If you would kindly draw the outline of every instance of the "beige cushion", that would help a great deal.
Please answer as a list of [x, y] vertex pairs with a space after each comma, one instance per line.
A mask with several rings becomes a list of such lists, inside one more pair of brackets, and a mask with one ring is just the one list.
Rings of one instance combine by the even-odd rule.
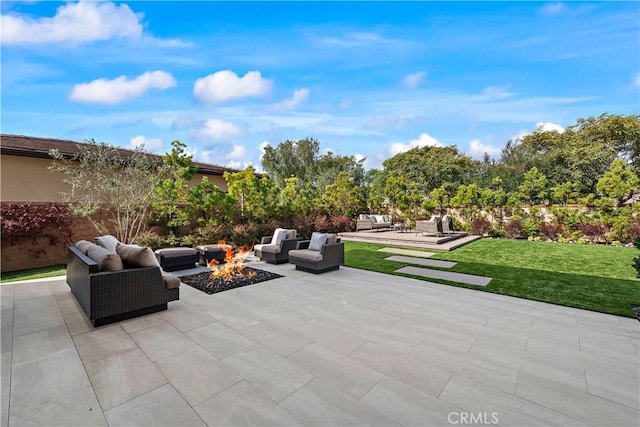
[[297, 231], [294, 229], [288, 229], [287, 232], [287, 236], [286, 238], [287, 240], [296, 239], [297, 235]]
[[80, 241], [76, 242], [75, 247], [81, 252], [86, 255], [89, 247], [92, 243], [88, 241], [84, 240], [78, 240]]
[[116, 253], [116, 247], [119, 242], [114, 236], [110, 235], [103, 235], [105, 236], [100, 236], [95, 238], [95, 243], [100, 246], [110, 251], [111, 252]]
[[256, 244], [258, 245], [254, 245], [254, 251], [258, 252], [279, 253], [281, 252], [280, 246], [271, 244]]
[[162, 275], [164, 283], [167, 289], [175, 289], [180, 287], [181, 282], [179, 278], [171, 274], [164, 271], [162, 271]]
[[118, 271], [124, 269], [123, 263], [121, 257], [117, 254], [109, 251], [102, 247], [87, 241], [79, 241], [75, 246], [82, 252], [97, 263], [99, 271]]
[[322, 261], [324, 256], [318, 251], [310, 250], [306, 250], [291, 250], [289, 253], [289, 258], [296, 258], [303, 259], [311, 261]]
[[327, 235], [327, 237], [326, 244], [328, 245], [337, 243], [337, 234], [333, 233], [331, 233]]
[[287, 238], [287, 230], [281, 228], [277, 228], [274, 232], [273, 238], [271, 243], [277, 245], [278, 245]]
[[134, 245], [126, 245], [118, 243], [116, 250], [117, 254], [121, 257], [124, 262], [134, 267], [142, 267], [140, 268], [159, 266], [159, 264], [151, 248]]
[[326, 244], [327, 240], [327, 234], [325, 233], [313, 232], [311, 238], [308, 248], [308, 250], [315, 251], [321, 251], [322, 246]]

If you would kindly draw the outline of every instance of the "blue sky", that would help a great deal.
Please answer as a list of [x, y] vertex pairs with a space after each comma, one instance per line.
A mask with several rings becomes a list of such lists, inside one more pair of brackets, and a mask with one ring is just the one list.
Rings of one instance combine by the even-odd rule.
[[2, 2], [2, 132], [78, 140], [92, 138], [128, 148], [144, 142], [147, 150], [163, 154], [175, 138], [185, 143], [196, 160], [239, 168], [252, 164], [259, 167], [262, 146], [313, 136], [320, 141], [322, 151], [366, 157], [366, 167], [380, 167], [383, 161], [397, 153], [421, 145], [453, 145], [477, 159], [486, 151], [495, 157], [507, 141], [538, 128], [562, 130], [584, 116], [640, 113], [640, 4], [636, 2], [256, 2], [91, 2], [67, 3], [47, 2]]

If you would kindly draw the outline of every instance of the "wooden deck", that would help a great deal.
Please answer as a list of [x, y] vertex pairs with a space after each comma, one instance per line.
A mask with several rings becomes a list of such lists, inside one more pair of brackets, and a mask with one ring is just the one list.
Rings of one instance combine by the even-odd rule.
[[388, 245], [414, 247], [438, 250], [449, 251], [474, 241], [480, 238], [480, 236], [471, 236], [464, 232], [457, 232], [452, 234], [439, 236], [427, 235], [423, 235], [419, 232], [411, 231], [399, 232], [386, 230], [380, 231], [365, 230], [354, 232], [343, 232], [338, 234], [342, 240], [347, 241], [383, 244]]

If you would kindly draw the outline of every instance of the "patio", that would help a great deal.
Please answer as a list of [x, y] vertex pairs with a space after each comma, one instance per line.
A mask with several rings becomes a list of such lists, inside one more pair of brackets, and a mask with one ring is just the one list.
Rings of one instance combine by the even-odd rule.
[[639, 422], [639, 324], [637, 320], [347, 268], [318, 276], [293, 270], [292, 265], [253, 265], [286, 277], [209, 296], [183, 284], [180, 301], [171, 302], [167, 311], [93, 329], [62, 278], [0, 286], [2, 305], [2, 425], [229, 425], [454, 425], [473, 418], [475, 424], [524, 425], [589, 425], [636, 426]]

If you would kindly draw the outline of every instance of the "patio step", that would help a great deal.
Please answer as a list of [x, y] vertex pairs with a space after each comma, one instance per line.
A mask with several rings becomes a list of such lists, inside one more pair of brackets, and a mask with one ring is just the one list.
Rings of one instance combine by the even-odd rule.
[[457, 264], [456, 262], [419, 258], [407, 256], [400, 256], [396, 255], [385, 258], [385, 260], [408, 263], [426, 266], [430, 267], [447, 268], [451, 268]]
[[487, 286], [493, 278], [483, 276], [479, 276], [461, 273], [457, 273], [448, 271], [434, 270], [421, 267], [406, 266], [394, 271], [396, 272], [429, 278], [440, 279], [460, 283], [481, 286]]

